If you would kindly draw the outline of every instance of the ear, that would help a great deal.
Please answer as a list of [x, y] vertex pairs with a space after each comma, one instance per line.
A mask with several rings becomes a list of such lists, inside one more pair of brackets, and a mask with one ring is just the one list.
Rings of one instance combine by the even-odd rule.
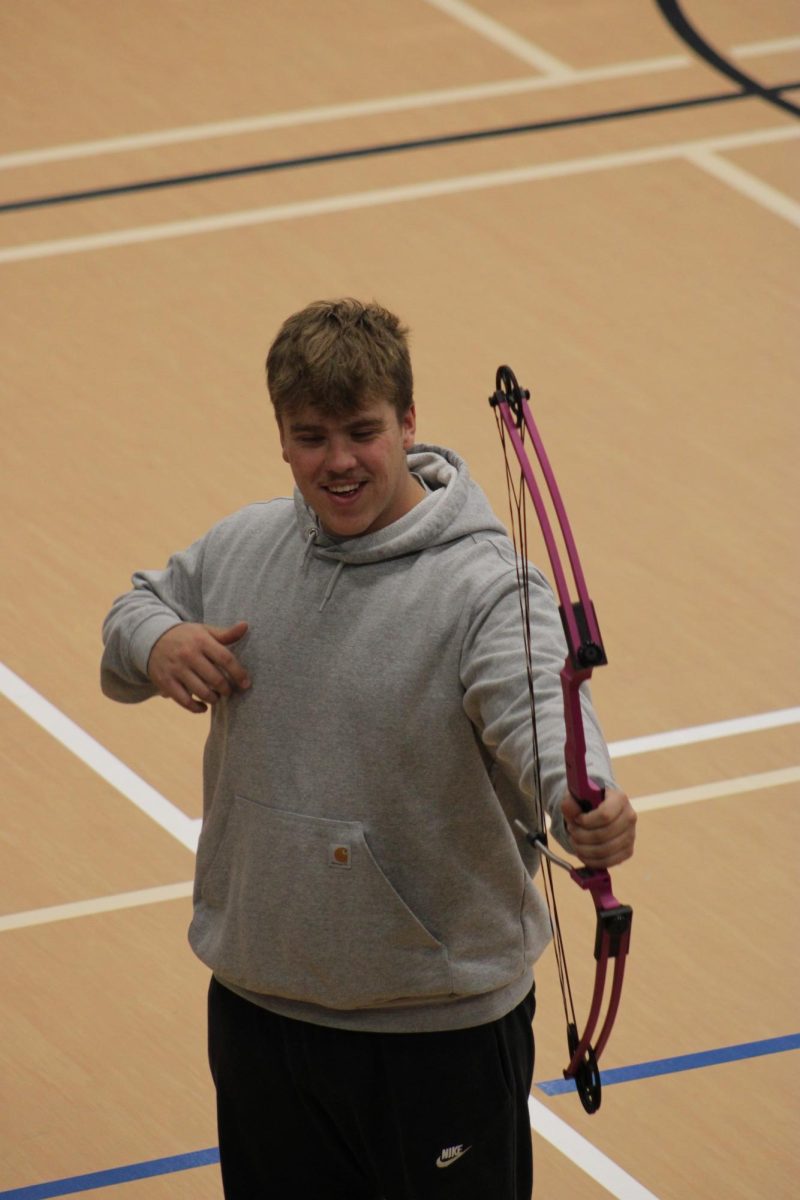
[[414, 444], [416, 439], [416, 415], [415, 406], [413, 403], [404, 414], [401, 422], [403, 450], [409, 451]]
[[276, 415], [276, 420], [282, 453], [282, 458], [284, 462], [288, 463], [289, 459], [287, 454], [282, 421], [280, 417]]

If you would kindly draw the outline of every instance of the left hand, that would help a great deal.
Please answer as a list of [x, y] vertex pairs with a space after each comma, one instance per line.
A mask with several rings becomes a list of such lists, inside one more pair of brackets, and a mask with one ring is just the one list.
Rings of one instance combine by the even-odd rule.
[[562, 801], [562, 809], [567, 829], [578, 856], [584, 865], [591, 868], [609, 868], [625, 861], [633, 855], [637, 815], [627, 795], [607, 787], [603, 802], [590, 812], [584, 812], [576, 800], [568, 793]]

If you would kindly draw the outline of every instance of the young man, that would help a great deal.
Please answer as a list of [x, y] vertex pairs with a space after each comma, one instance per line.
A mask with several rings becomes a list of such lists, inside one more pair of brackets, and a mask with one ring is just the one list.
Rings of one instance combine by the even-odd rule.
[[[293, 498], [255, 504], [225, 519], [162, 570], [136, 573], [133, 590], [117, 599], [104, 625], [103, 689], [113, 699], [131, 703], [160, 693], [193, 713], [213, 708], [204, 764], [204, 819], [198, 853], [191, 946], [213, 973], [209, 996], [210, 1061], [216, 1089], [223, 1180], [228, 1200], [294, 1196], [309, 1200], [528, 1200], [533, 1180], [527, 1099], [533, 1074], [532, 965], [551, 935], [546, 911], [530, 878], [536, 855], [514, 834], [514, 817], [533, 825], [533, 761], [513, 547], [461, 460], [450, 451], [415, 444], [415, 413], [406, 333], [395, 316], [376, 305], [347, 300], [315, 303], [286, 320], [268, 354], [267, 377], [283, 452], [297, 486]], [[632, 853], [635, 813], [613, 782], [608, 754], [587, 697], [585, 711], [591, 774], [608, 789], [602, 809], [584, 816], [566, 792], [560, 671], [566, 653], [557, 608], [544, 578], [533, 572], [532, 628], [542, 787], [555, 836], [591, 866], [614, 866]]]

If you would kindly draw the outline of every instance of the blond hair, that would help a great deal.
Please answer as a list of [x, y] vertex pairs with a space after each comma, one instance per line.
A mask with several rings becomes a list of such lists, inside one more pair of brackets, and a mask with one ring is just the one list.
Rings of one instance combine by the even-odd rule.
[[413, 379], [408, 344], [408, 331], [394, 314], [377, 304], [345, 298], [331, 301], [317, 301], [291, 316], [284, 322], [269, 350], [266, 362], [267, 385], [277, 420], [309, 403], [328, 416], [346, 416], [358, 410], [367, 399], [384, 398], [394, 405], [399, 421], [413, 403]]

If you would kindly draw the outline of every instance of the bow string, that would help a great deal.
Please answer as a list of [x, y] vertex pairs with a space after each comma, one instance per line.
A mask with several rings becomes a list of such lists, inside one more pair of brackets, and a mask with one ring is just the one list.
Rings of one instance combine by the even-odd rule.
[[[598, 1062], [610, 1036], [618, 1010], [630, 940], [632, 909], [615, 899], [608, 870], [576, 867], [549, 848], [539, 767], [527, 547], [528, 501], [532, 503], [550, 560], [568, 650], [561, 677], [566, 733], [564, 752], [568, 790], [585, 812], [601, 806], [606, 793], [588, 774], [580, 687], [591, 678], [593, 670], [608, 662], [563, 500], [528, 403], [530, 392], [521, 389], [511, 368], [501, 365], [496, 374], [496, 389], [489, 401], [494, 410], [504, 456], [524, 639], [524, 648], [530, 703], [537, 829], [533, 831], [516, 821], [524, 837], [542, 855], [542, 877], [551, 926], [566, 1021], [569, 1061], [563, 1077], [574, 1080], [583, 1108], [591, 1114], [601, 1106], [601, 1081]], [[553, 880], [553, 866], [566, 870], [574, 883], [591, 895], [596, 913], [595, 980], [586, 1023], [579, 1034]], [[560, 531], [574, 586], [573, 598], [543, 495], [525, 443], [531, 443]], [[602, 1016], [610, 960], [614, 965], [607, 1004]], [[512, 467], [509, 443], [519, 469], [518, 476]]]

